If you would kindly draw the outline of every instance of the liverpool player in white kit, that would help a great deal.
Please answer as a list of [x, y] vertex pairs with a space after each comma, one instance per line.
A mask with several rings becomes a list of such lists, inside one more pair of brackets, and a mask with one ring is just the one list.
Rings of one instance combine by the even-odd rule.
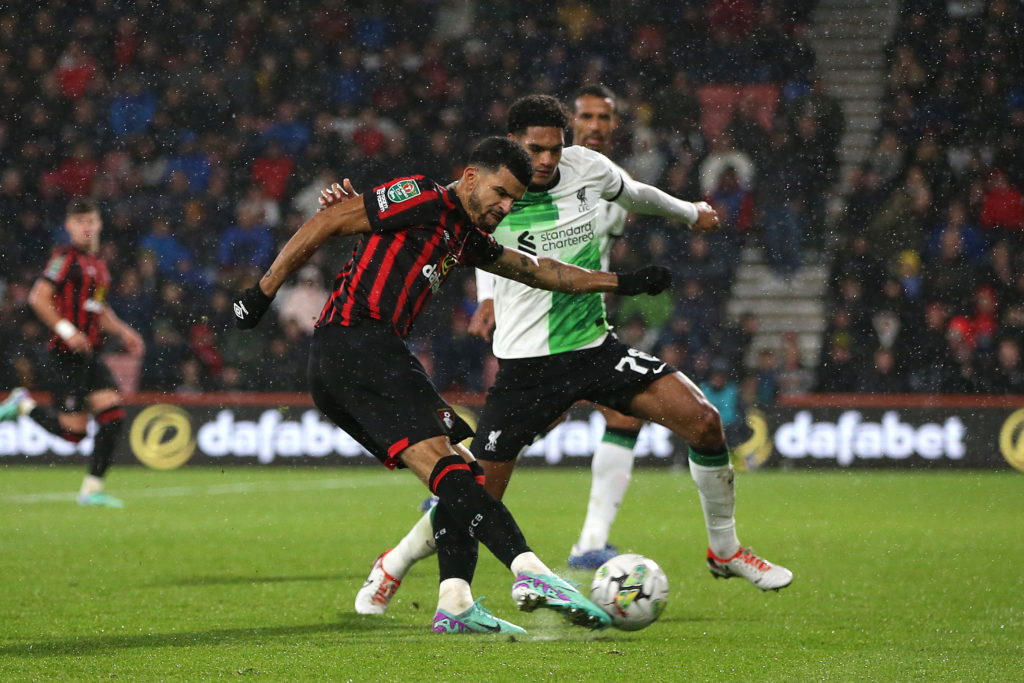
[[[665, 425], [689, 443], [690, 470], [700, 495], [709, 539], [707, 559], [709, 569], [715, 577], [741, 576], [763, 590], [780, 589], [792, 582], [792, 572], [758, 557], [738, 542], [735, 527], [735, 496], [733, 472], [719, 414], [690, 379], [659, 359], [622, 344], [609, 331], [601, 295], [563, 295], [539, 290], [497, 277], [494, 290], [495, 328], [493, 350], [499, 361], [499, 373], [490, 391], [471, 449], [484, 468], [486, 489], [499, 499], [508, 485], [517, 457], [577, 400], [589, 400], [634, 417]], [[614, 202], [631, 212], [671, 217], [701, 231], [717, 226], [716, 212], [705, 202], [694, 204], [671, 197], [654, 187], [631, 180], [603, 155], [581, 146], [564, 147], [564, 131], [569, 119], [561, 104], [550, 96], [534, 95], [519, 99], [509, 109], [508, 131], [531, 155], [534, 171], [531, 186], [493, 233], [499, 243], [588, 268], [599, 268], [608, 225], [599, 219], [602, 200]], [[429, 511], [395, 548], [378, 557], [356, 599], [356, 611], [366, 614], [383, 613], [408, 569], [431, 549]]]
[[[610, 531], [629, 484], [634, 461], [634, 449], [643, 421], [599, 405], [599, 409], [606, 422], [606, 428], [592, 458], [592, 481], [586, 516], [578, 540], [570, 550], [568, 562], [570, 567], [578, 569], [595, 569], [619, 553], [618, 548], [608, 542]], [[612, 136], [619, 123], [614, 92], [605, 86], [591, 85], [580, 89], [576, 94], [571, 122], [574, 143], [607, 155], [612, 145]], [[628, 212], [617, 203], [601, 200], [597, 219], [600, 224], [597, 241], [603, 267], [607, 267], [612, 246], [623, 235]], [[485, 271], [477, 270], [476, 275], [479, 304], [470, 325], [470, 331], [490, 342], [494, 329], [494, 277]], [[616, 167], [620, 174], [628, 175], [623, 169]]]

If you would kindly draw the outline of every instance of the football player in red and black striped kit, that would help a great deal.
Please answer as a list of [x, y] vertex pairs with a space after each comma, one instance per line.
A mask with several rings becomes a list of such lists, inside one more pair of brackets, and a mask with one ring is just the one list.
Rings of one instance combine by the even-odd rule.
[[48, 345], [51, 363], [48, 369], [53, 380], [49, 388], [56, 408], [37, 404], [25, 388], [15, 388], [0, 407], [0, 420], [27, 415], [45, 429], [73, 443], [85, 438], [90, 414], [98, 424], [88, 471], [78, 495], [79, 504], [121, 508], [124, 503], [104, 492], [104, 477], [112, 462], [115, 443], [122, 429], [125, 411], [115, 380], [99, 356], [106, 332], [118, 335], [129, 354], [141, 355], [145, 349], [141, 336], [116, 316], [106, 302], [111, 280], [105, 261], [97, 255], [102, 222], [97, 206], [89, 200], [78, 198], [69, 203], [64, 224], [71, 242], [54, 250], [41, 277], [36, 280], [29, 296], [29, 304], [42, 322], [54, 332]]
[[482, 469], [460, 442], [474, 433], [445, 401], [404, 341], [418, 314], [456, 265], [473, 266], [544, 289], [574, 293], [615, 291], [621, 294], [658, 293], [671, 284], [667, 269], [651, 266], [623, 274], [594, 271], [500, 247], [489, 235], [524, 193], [533, 173], [530, 157], [522, 147], [508, 138], [490, 137], [476, 146], [459, 181], [447, 187], [421, 176], [399, 177], [359, 197], [348, 182], [335, 190], [348, 196], [309, 219], [292, 237], [259, 282], [234, 299], [234, 312], [242, 329], [254, 327], [287, 277], [301, 267], [330, 236], [364, 234], [350, 261], [338, 275], [314, 333], [309, 361], [310, 390], [318, 408], [389, 468], [408, 468], [441, 499], [434, 521], [440, 575], [439, 598], [432, 630], [443, 633], [482, 632], [523, 632], [519, 627], [497, 618], [472, 599], [469, 583], [477, 560], [476, 538], [515, 574], [512, 595], [521, 611], [545, 607], [561, 612], [574, 624], [601, 629], [611, 624], [608, 616], [570, 583], [555, 575], [530, 549], [510, 512], [482, 487]]

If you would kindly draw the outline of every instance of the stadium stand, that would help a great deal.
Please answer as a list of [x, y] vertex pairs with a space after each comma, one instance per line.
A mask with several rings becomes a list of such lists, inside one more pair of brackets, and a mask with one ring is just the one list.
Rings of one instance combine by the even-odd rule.
[[[700, 383], [716, 358], [728, 359], [751, 404], [790, 389], [805, 390], [808, 369], [782, 352], [748, 371], [742, 364], [755, 320], [729, 321], [722, 314], [742, 245], [761, 242], [782, 275], [801, 262], [804, 245], [843, 244], [835, 255], [833, 321], [849, 318], [857, 334], [829, 328], [830, 344], [846, 347], [857, 369], [872, 366], [877, 346], [892, 349], [902, 388], [914, 391], [1001, 391], [1019, 381], [1024, 309], [1022, 126], [1024, 122], [1020, 8], [1006, 0], [991, 0], [965, 16], [937, 3], [907, 2], [890, 50], [887, 108], [872, 153], [856, 172], [839, 219], [824, 236], [826, 195], [838, 185], [841, 111], [817, 83], [814, 53], [804, 35], [813, 0], [690, 0], [680, 3], [495, 0], [487, 3], [341, 2], [267, 4], [228, 0], [148, 2], [141, 0], [41, 1], [28, 10], [0, 9], [0, 244], [0, 386], [40, 386], [43, 331], [24, 303], [51, 247], [63, 239], [60, 221], [68, 196], [87, 193], [101, 202], [105, 223], [103, 252], [116, 276], [110, 304], [147, 338], [146, 359], [113, 357], [126, 391], [305, 390], [302, 364], [309, 327], [293, 317], [274, 320], [242, 339], [233, 328], [227, 293], [257, 277], [270, 247], [281, 244], [314, 209], [318, 188], [347, 176], [361, 190], [398, 172], [420, 172], [442, 180], [457, 175], [452, 163], [480, 136], [502, 132], [506, 105], [525, 92], [544, 92], [567, 98], [582, 83], [602, 82], [620, 94], [624, 121], [612, 156], [631, 171], [685, 199], [710, 198], [729, 219], [721, 232], [696, 237], [653, 218], [635, 219], [615, 264], [652, 260], [671, 266], [679, 279], [672, 299], [646, 307], [611, 305], [623, 335], [671, 358]], [[465, 336], [463, 322], [473, 305], [472, 286], [463, 272], [413, 332], [410, 343], [446, 390], [478, 390], [488, 383], [489, 351]], [[941, 307], [962, 329], [941, 379], [915, 366], [916, 350], [930, 334], [924, 311]], [[318, 254], [299, 288], [324, 286], [346, 260], [352, 245], [340, 243]], [[866, 270], [849, 246], [863, 236], [890, 294], [883, 299], [875, 280], [860, 280], [860, 300], [849, 293]], [[950, 263], [969, 275], [969, 288], [950, 281]], [[826, 360], [817, 374], [821, 383], [835, 370]]]

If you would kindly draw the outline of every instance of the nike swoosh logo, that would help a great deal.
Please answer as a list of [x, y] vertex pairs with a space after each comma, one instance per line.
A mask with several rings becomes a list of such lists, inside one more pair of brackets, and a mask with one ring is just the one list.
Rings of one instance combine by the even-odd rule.
[[489, 631], [494, 632], [500, 632], [500, 626], [496, 622], [494, 625], [482, 624], [481, 622], [480, 626]]

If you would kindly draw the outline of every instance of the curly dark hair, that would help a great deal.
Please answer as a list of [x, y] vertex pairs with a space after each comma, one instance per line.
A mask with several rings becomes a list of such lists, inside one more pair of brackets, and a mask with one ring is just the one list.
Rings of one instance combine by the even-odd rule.
[[507, 131], [513, 135], [520, 135], [530, 126], [554, 127], [565, 129], [569, 123], [569, 115], [564, 106], [557, 98], [547, 95], [536, 94], [519, 98], [509, 107], [507, 121]]
[[525, 186], [529, 186], [533, 173], [533, 168], [531, 158], [525, 149], [515, 141], [505, 137], [492, 136], [486, 138], [475, 146], [468, 159], [468, 165], [480, 167], [493, 172], [505, 167]]

